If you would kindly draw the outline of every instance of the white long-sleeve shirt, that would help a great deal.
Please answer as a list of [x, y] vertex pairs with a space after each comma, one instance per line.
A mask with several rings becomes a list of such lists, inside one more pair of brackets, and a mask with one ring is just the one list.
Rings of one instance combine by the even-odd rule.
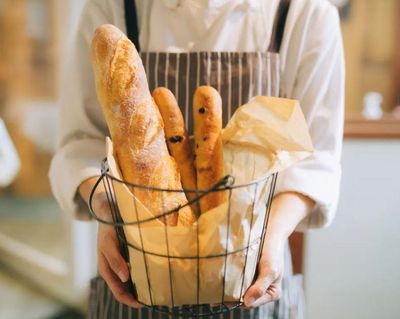
[[[299, 100], [308, 123], [315, 150], [311, 157], [280, 173], [276, 192], [293, 191], [304, 194], [315, 200], [317, 204], [311, 215], [300, 224], [299, 229], [325, 226], [333, 219], [337, 205], [341, 172], [340, 161], [342, 142], [344, 103], [344, 61], [340, 25], [337, 10], [326, 0], [292, 0], [281, 50], [281, 86], [286, 97]], [[96, 95], [90, 59], [90, 43], [95, 29], [102, 24], [110, 22], [126, 32], [123, 0], [88, 0], [80, 24], [68, 65], [62, 92], [59, 128], [59, 148], [53, 159], [49, 174], [54, 195], [65, 211], [75, 214], [88, 211], [77, 194], [77, 188], [83, 181], [100, 173], [100, 161], [105, 157], [105, 140], [102, 132], [104, 120]], [[141, 51], [168, 51], [172, 52], [201, 51], [267, 51], [273, 23], [279, 0], [260, 1], [256, 0], [135, 0], [138, 13]]]

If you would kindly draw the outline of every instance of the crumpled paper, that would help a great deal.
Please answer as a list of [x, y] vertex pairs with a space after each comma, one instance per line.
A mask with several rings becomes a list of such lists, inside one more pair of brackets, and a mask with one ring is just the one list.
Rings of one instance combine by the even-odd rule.
[[[255, 274], [264, 222], [266, 217], [266, 206], [272, 185], [272, 174], [283, 170], [310, 155], [313, 149], [307, 126], [299, 104], [294, 100], [259, 96], [237, 109], [222, 134], [224, 149], [225, 173], [235, 177], [235, 185], [251, 184], [231, 190], [229, 201], [201, 215], [193, 226], [166, 226], [157, 219], [137, 225], [127, 225], [123, 227], [126, 239], [129, 244], [129, 256], [131, 267], [131, 277], [136, 286], [139, 301], [148, 305], [173, 306], [240, 301], [252, 282]], [[125, 223], [155, 217], [131, 192], [123, 183], [113, 181], [115, 195], [120, 214]], [[113, 148], [111, 140], [107, 138], [107, 156], [110, 175], [121, 180], [120, 171], [113, 155]], [[208, 258], [195, 258], [199, 256]]]

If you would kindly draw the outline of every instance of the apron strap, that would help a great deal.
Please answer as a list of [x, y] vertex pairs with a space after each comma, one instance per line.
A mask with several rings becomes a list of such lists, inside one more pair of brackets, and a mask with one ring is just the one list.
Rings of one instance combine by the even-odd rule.
[[[278, 53], [281, 47], [286, 21], [290, 6], [291, 0], [280, 0], [278, 8], [273, 27], [270, 43], [268, 51]], [[128, 38], [133, 42], [136, 47], [138, 51], [140, 51], [139, 36], [138, 23], [135, 0], [124, 0], [125, 10], [125, 18], [126, 22], [127, 34]]]
[[124, 0], [125, 10], [125, 18], [128, 38], [133, 42], [138, 52], [140, 52], [139, 36], [138, 23], [136, 8], [135, 0]]
[[268, 50], [268, 51], [278, 53], [280, 50], [284, 33], [285, 26], [290, 6], [291, 0], [280, 0], [280, 1], [275, 19], [272, 32], [270, 43]]

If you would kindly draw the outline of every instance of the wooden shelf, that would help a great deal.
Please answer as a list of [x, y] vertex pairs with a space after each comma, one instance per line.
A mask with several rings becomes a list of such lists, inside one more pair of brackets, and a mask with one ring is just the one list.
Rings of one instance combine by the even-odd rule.
[[378, 120], [367, 120], [363, 118], [359, 115], [352, 115], [346, 117], [344, 130], [344, 138], [383, 138], [387, 139], [396, 138], [400, 138], [400, 119], [389, 115], [385, 115], [382, 119]]

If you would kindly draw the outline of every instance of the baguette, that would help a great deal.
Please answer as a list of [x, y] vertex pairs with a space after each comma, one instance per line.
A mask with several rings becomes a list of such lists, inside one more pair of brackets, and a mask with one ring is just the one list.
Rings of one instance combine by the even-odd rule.
[[[95, 77], [96, 89], [114, 145], [116, 159], [119, 164], [122, 175], [125, 181], [150, 187], [172, 189], [182, 189], [178, 168], [173, 158], [169, 155], [164, 134], [162, 118], [151, 96], [142, 62], [132, 42], [117, 28], [111, 25], [104, 25], [96, 29], [92, 43], [92, 61]], [[163, 192], [132, 187], [130, 189], [136, 197], [156, 216], [188, 203], [184, 193], [174, 192]], [[192, 220], [192, 214], [191, 207], [187, 206], [179, 210], [179, 223], [184, 224]], [[166, 224], [173, 226], [178, 223], [178, 213], [174, 213], [160, 219]]]
[[[172, 92], [166, 88], [161, 87], [153, 90], [153, 97], [158, 107], [164, 122], [164, 130], [169, 151], [172, 156], [178, 165], [181, 176], [182, 185], [184, 189], [195, 190], [197, 186], [196, 179], [196, 173], [194, 165], [194, 157], [191, 149], [189, 137], [186, 130], [184, 120], [180, 109]], [[196, 198], [197, 194], [193, 192], [186, 192], [186, 196], [190, 201]], [[196, 205], [192, 205], [192, 210], [196, 211]]]
[[[195, 154], [195, 159], [197, 174], [197, 188], [200, 190], [207, 190], [221, 180], [224, 176], [224, 169], [223, 148], [221, 135], [222, 129], [222, 103], [220, 95], [214, 88], [207, 86], [200, 86], [195, 92], [193, 102], [194, 124]], [[218, 191], [205, 195], [200, 201], [200, 209], [202, 214], [218, 206], [227, 200], [227, 191]]]

